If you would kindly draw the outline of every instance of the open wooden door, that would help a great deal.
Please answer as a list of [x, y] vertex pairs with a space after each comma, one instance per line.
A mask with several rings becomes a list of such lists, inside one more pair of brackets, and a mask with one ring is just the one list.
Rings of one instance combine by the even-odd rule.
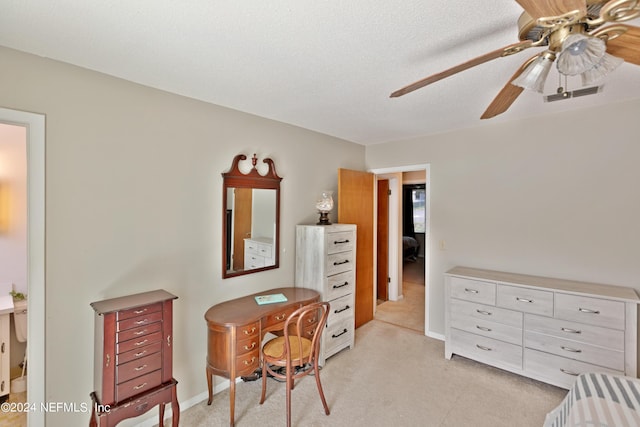
[[377, 180], [377, 250], [377, 281], [377, 300], [387, 301], [389, 298], [388, 294], [389, 272], [389, 180]]
[[372, 173], [343, 169], [338, 169], [338, 223], [357, 224], [356, 273], [355, 322], [356, 328], [373, 319], [374, 307], [374, 294], [373, 290], [374, 274], [374, 203], [375, 177]]

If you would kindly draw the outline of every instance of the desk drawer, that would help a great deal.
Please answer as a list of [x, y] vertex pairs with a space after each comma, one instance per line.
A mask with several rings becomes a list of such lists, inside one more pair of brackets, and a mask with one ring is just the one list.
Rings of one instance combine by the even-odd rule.
[[254, 335], [248, 338], [243, 338], [242, 336], [238, 336], [237, 340], [236, 351], [236, 355], [240, 355], [259, 349], [260, 345], [260, 340], [258, 334], [254, 334]]
[[622, 330], [625, 328], [625, 302], [573, 295], [560, 293], [556, 293], [556, 306], [555, 317], [593, 325], [612, 328]]
[[463, 300], [489, 305], [495, 305], [496, 297], [496, 284], [492, 282], [487, 282], [456, 277], [452, 277], [450, 283], [450, 291], [451, 297]]
[[157, 370], [147, 374], [133, 379], [117, 385], [116, 392], [116, 401], [120, 402], [127, 398], [137, 395], [153, 388], [161, 384], [161, 370]]
[[132, 379], [146, 374], [161, 368], [161, 353], [155, 353], [155, 354], [125, 363], [118, 366], [116, 372], [116, 383], [122, 383]]
[[236, 376], [244, 376], [248, 375], [252, 373], [259, 367], [260, 361], [259, 351], [259, 347], [254, 350], [236, 357]]
[[274, 330], [278, 329], [280, 330], [284, 329], [284, 323], [291, 313], [293, 313], [299, 306], [290, 306], [282, 309], [266, 316], [263, 320], [264, 324], [264, 329], [268, 331], [269, 330]]
[[553, 292], [535, 289], [503, 285], [498, 285], [497, 290], [497, 305], [505, 308], [512, 309], [529, 313], [539, 314], [549, 316], [553, 316]]

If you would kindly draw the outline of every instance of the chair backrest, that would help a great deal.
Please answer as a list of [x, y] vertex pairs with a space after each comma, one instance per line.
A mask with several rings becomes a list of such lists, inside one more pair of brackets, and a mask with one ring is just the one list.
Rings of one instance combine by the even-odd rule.
[[[287, 358], [291, 358], [291, 362], [297, 366], [311, 362], [318, 357], [322, 333], [325, 328], [326, 322], [329, 314], [330, 304], [327, 302], [316, 302], [304, 306], [293, 312], [287, 319], [284, 326], [285, 348], [285, 353]], [[310, 341], [311, 347], [309, 352], [305, 352], [303, 348]], [[300, 347], [291, 349], [291, 345], [299, 346]], [[311, 330], [309, 325], [314, 324], [315, 321], [315, 325]], [[300, 355], [300, 357], [292, 357], [292, 355]], [[303, 339], [290, 339], [296, 337]]]

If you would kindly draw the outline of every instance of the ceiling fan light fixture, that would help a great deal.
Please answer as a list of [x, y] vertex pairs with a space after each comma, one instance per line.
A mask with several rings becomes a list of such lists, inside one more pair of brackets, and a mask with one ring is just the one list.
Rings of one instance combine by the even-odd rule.
[[525, 89], [543, 93], [545, 82], [553, 63], [556, 54], [550, 51], [546, 51], [530, 63], [517, 78], [514, 79], [511, 84]]
[[558, 71], [564, 75], [574, 76], [586, 72], [598, 64], [602, 59], [606, 52], [606, 46], [604, 40], [598, 37], [586, 36], [582, 34], [573, 34], [566, 37], [562, 44], [562, 50], [558, 57], [557, 66]]
[[589, 86], [598, 82], [622, 64], [625, 61], [621, 58], [605, 53], [602, 59], [592, 68], [582, 73], [581, 76], [583, 86]]

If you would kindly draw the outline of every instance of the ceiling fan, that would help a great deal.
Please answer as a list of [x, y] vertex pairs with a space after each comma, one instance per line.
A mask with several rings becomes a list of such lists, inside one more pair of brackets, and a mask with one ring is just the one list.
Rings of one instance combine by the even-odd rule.
[[[640, 66], [640, 27], [618, 23], [640, 17], [640, 0], [515, 0], [524, 10], [518, 21], [520, 42], [506, 46], [415, 82], [392, 93], [390, 97], [399, 97], [450, 76], [494, 59], [515, 54], [532, 47], [548, 47], [544, 51], [528, 59], [515, 73], [482, 115], [480, 119], [488, 119], [505, 112], [525, 89], [542, 92], [546, 78], [554, 60], [561, 75], [581, 76], [583, 85], [593, 84], [608, 74], [624, 61]], [[608, 22], [616, 24], [600, 28]]]

